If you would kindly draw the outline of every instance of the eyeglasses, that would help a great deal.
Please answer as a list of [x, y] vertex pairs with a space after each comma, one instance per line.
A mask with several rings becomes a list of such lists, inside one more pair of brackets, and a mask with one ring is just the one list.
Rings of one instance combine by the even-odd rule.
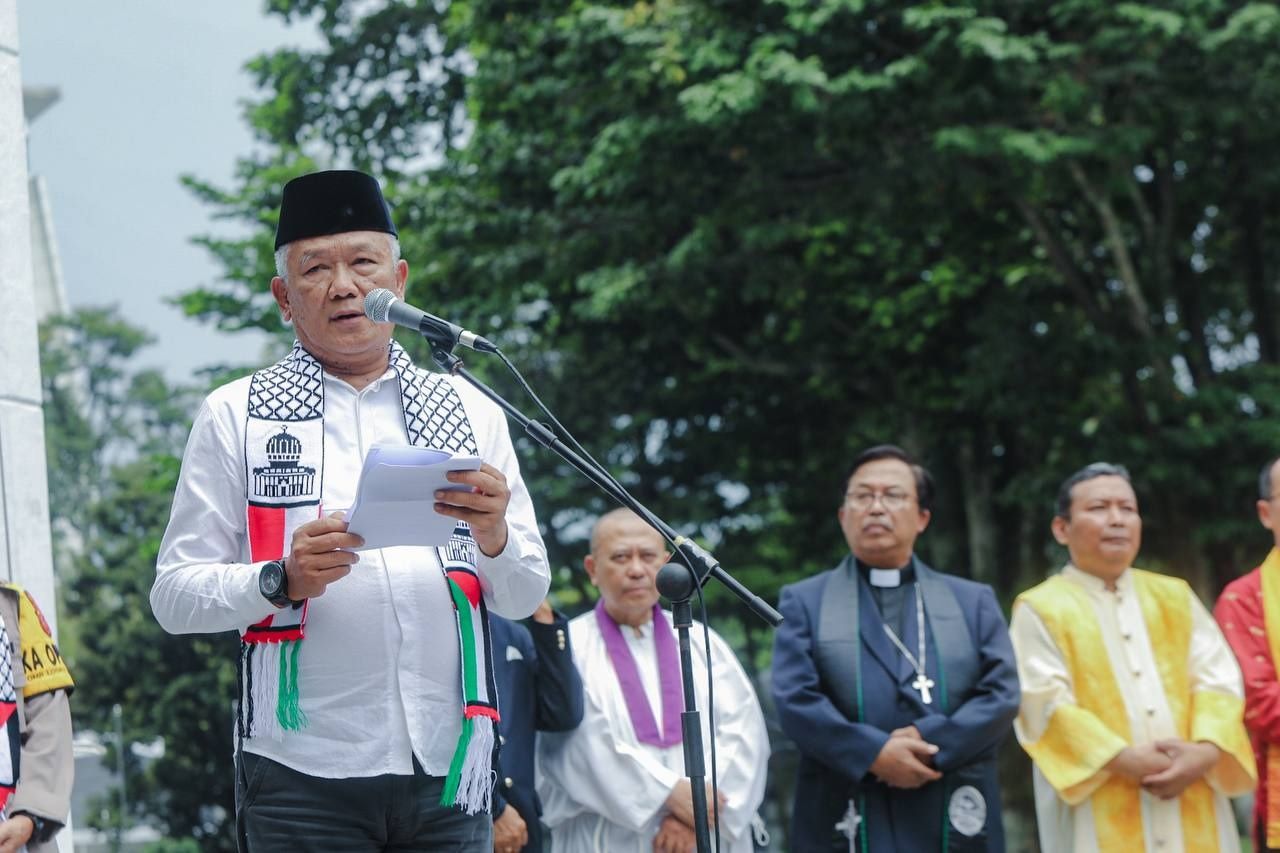
[[866, 491], [860, 491], [846, 494], [846, 505], [860, 512], [870, 510], [878, 499], [887, 512], [895, 512], [904, 508], [913, 499], [911, 495], [903, 491], [897, 490], [888, 490], [881, 493]]

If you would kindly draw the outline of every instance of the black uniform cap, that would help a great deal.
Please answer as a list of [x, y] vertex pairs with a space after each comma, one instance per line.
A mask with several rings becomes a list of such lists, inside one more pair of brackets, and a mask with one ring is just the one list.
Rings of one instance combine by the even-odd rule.
[[311, 173], [291, 180], [284, 186], [275, 243], [275, 249], [299, 239], [356, 231], [375, 231], [398, 235], [377, 179], [359, 171], [335, 170]]

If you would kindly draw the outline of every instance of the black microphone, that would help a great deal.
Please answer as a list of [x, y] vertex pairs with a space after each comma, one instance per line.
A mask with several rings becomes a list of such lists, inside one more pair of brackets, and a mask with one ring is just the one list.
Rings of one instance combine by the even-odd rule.
[[478, 351], [494, 353], [498, 351], [498, 347], [486, 339], [457, 325], [412, 306], [399, 299], [389, 289], [379, 288], [367, 294], [364, 300], [364, 311], [367, 317], [377, 323], [390, 323], [416, 330], [428, 340], [451, 348], [459, 344]]

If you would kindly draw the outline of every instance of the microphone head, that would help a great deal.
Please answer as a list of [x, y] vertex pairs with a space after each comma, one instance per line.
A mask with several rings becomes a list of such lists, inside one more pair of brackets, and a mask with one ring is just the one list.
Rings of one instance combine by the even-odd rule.
[[378, 288], [367, 294], [364, 300], [364, 311], [367, 317], [373, 321], [379, 323], [390, 322], [389, 316], [392, 304], [397, 301], [397, 297], [390, 290], [383, 288]]

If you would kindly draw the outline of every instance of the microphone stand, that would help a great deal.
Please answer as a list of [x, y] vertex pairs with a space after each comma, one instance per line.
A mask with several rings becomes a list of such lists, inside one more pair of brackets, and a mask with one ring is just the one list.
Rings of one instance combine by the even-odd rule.
[[657, 581], [659, 592], [673, 602], [673, 621], [678, 632], [685, 711], [681, 715], [683, 747], [686, 775], [690, 780], [698, 853], [711, 853], [700, 714], [697, 709], [689, 631], [692, 624], [691, 596], [711, 577], [715, 577], [741, 600], [754, 613], [774, 628], [784, 620], [781, 614], [724, 570], [713, 555], [686, 537], [649, 510], [599, 467], [564, 444], [549, 427], [530, 418], [468, 371], [452, 350], [457, 341], [449, 336], [421, 332], [430, 345], [433, 359], [440, 368], [467, 381], [518, 423], [533, 440], [555, 453], [586, 478], [641, 518], [674, 545], [681, 563], [668, 563], [659, 572]]
[[677, 633], [683, 690], [684, 709], [681, 715], [683, 752], [686, 774], [690, 782], [695, 825], [694, 830], [699, 853], [711, 850], [709, 826], [705, 765], [700, 718], [694, 688], [690, 634], [693, 620], [691, 598], [696, 589], [694, 572], [681, 563], [669, 562], [659, 570], [656, 581], [660, 594], [672, 602], [673, 623]]

